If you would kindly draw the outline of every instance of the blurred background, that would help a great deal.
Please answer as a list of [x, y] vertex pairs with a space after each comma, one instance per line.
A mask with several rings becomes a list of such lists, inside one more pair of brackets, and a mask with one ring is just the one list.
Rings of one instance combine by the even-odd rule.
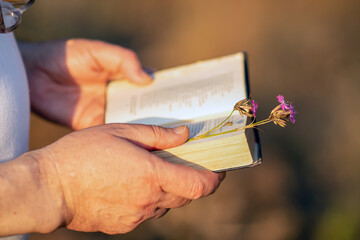
[[[128, 0], [72, 0], [52, 1], [38, 0], [23, 16], [23, 22], [16, 31], [17, 39], [29, 41], [44, 41], [56, 39], [79, 38], [100, 39], [134, 49], [144, 65], [158, 70], [170, 67], [225, 55], [244, 50], [249, 53], [249, 72], [252, 96], [260, 105], [259, 119], [264, 118], [276, 104], [276, 95], [282, 94], [297, 107], [296, 124], [283, 129], [272, 125], [262, 127], [261, 138], [264, 163], [258, 167], [229, 172], [226, 179], [215, 194], [207, 198], [194, 201], [186, 207], [173, 210], [162, 218], [145, 222], [130, 234], [109, 236], [99, 233], [81, 233], [60, 229], [50, 234], [33, 234], [30, 240], [51, 239], [112, 239], [146, 239], [150, 240], [207, 239], [266, 239], [270, 240], [291, 239], [360, 239], [360, 140], [359, 136], [360, 92], [360, 0], [304, 0], [300, 1], [278, 0], [269, 1], [265, 0], [248, 1], [242, 0]], [[33, 114], [31, 121], [31, 149], [41, 148], [71, 131], [43, 120]]]

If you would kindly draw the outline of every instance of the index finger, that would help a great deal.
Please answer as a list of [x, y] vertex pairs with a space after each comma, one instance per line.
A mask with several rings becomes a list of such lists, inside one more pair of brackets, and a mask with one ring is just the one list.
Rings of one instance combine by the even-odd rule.
[[152, 158], [156, 158], [157, 162], [161, 163], [156, 166], [157, 172], [157, 176], [158, 182], [163, 191], [167, 192], [189, 199], [196, 199], [207, 196], [215, 192], [224, 178], [226, 173], [215, 173], [211, 171], [207, 170], [196, 170], [186, 166], [181, 165], [168, 162], [164, 160], [153, 154], [151, 154]]
[[94, 41], [93, 47], [91, 48], [92, 56], [94, 56], [99, 64], [103, 67], [103, 69], [109, 73], [109, 78], [112, 79], [124, 78], [133, 83], [141, 85], [150, 84], [152, 81], [151, 76], [144, 71], [138, 58], [136, 54], [132, 50], [112, 44], [100, 41]]

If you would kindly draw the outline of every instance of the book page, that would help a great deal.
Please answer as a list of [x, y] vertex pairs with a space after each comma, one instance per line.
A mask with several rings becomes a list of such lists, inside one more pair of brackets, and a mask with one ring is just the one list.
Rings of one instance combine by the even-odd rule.
[[145, 87], [134, 86], [124, 81], [115, 81], [109, 84], [107, 94], [106, 122], [122, 122], [163, 125], [219, 114], [227, 114], [231, 112], [235, 103], [240, 100], [246, 97], [244, 65], [244, 56], [242, 53], [226, 57], [202, 62], [166, 70], [155, 73], [155, 78], [153, 83]]

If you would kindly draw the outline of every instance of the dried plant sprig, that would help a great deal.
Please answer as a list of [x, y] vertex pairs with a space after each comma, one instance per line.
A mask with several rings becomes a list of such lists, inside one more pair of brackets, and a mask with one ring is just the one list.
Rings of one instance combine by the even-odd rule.
[[286, 110], [283, 110], [281, 105], [278, 105], [278, 106], [274, 108], [270, 114], [269, 119], [270, 119], [275, 123], [273, 124], [278, 125], [282, 127], [285, 127], [291, 112]]
[[239, 111], [239, 112], [241, 116], [245, 115], [254, 119], [255, 119], [256, 113], [258, 106], [258, 104], [253, 100], [247, 98], [240, 101], [235, 104], [232, 111], [223, 121], [213, 128], [206, 132], [200, 135], [195, 137], [188, 140], [189, 141], [206, 137], [212, 135], [209, 133], [211, 133], [220, 128], [226, 124], [228, 119], [229, 119], [236, 110]]
[[239, 112], [241, 116], [245, 115], [249, 117], [254, 118], [256, 117], [256, 113], [257, 111], [258, 105], [255, 101], [248, 98], [246, 98], [236, 103], [234, 107], [233, 111], [235, 110], [239, 111]]
[[[296, 111], [294, 106], [290, 103], [285, 100], [284, 96], [278, 94], [277, 99], [280, 104], [273, 109], [270, 113], [269, 117], [259, 122], [255, 122], [255, 119], [258, 107], [258, 103], [248, 98], [242, 100], [236, 103], [231, 113], [219, 124], [213, 128], [206, 132], [200, 135], [190, 139], [187, 141], [190, 141], [207, 137], [219, 135], [242, 130], [249, 128], [253, 128], [262, 125], [272, 122], [276, 125], [283, 127], [287, 126], [286, 125], [288, 121], [295, 123], [295, 119]], [[243, 127], [234, 129], [226, 132], [211, 134], [216, 130], [226, 125], [227, 121], [232, 115], [235, 111], [239, 111], [240, 115], [250, 117], [253, 121], [249, 124]]]
[[280, 104], [273, 109], [270, 113], [269, 117], [266, 119], [252, 124], [252, 126], [256, 126], [263, 125], [267, 123], [272, 122], [276, 125], [278, 125], [282, 127], [285, 127], [288, 121], [289, 122], [295, 123], [295, 119], [296, 111], [294, 106], [290, 103], [284, 100], [286, 99], [281, 95], [277, 95], [277, 99]]

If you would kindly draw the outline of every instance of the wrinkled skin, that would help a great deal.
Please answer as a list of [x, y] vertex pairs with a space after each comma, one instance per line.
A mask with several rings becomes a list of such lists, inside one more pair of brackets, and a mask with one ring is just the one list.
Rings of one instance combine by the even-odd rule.
[[[177, 146], [186, 141], [188, 137], [188, 129], [184, 127], [177, 128], [178, 135], [171, 129], [167, 129], [154, 126], [115, 124], [110, 124], [91, 128], [75, 132], [65, 137], [41, 150], [40, 156], [44, 155], [47, 159], [39, 164], [45, 168], [57, 168], [48, 172], [57, 172], [66, 208], [66, 224], [69, 229], [81, 231], [100, 231], [111, 234], [128, 232], [145, 220], [162, 216], [170, 208], [182, 207], [191, 200], [206, 196], [214, 192], [224, 176], [208, 171], [197, 171], [187, 167], [166, 162], [148, 151], [154, 149], [162, 149]], [[53, 179], [57, 176], [48, 176]], [[41, 162], [43, 157], [39, 157]]]

